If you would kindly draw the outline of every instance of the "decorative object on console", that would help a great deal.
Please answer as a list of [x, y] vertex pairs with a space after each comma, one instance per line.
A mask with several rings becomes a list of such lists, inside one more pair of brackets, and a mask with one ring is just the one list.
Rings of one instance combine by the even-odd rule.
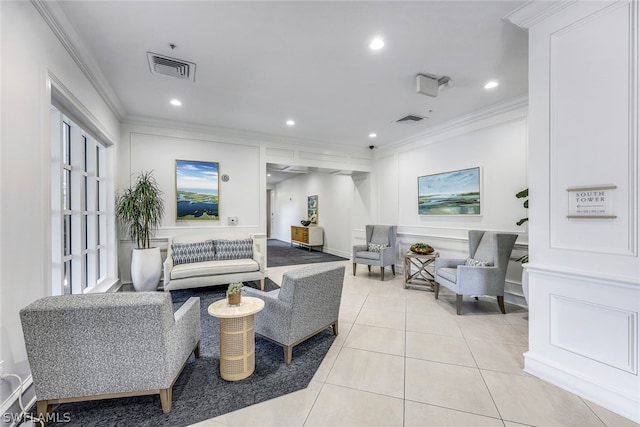
[[435, 250], [431, 246], [425, 243], [420, 243], [420, 242], [412, 245], [410, 248], [411, 251], [418, 254], [429, 254], [433, 252]]
[[219, 164], [215, 162], [176, 160], [175, 172], [176, 176], [176, 221], [213, 220], [219, 220]]
[[418, 177], [418, 215], [479, 215], [481, 211], [480, 184], [480, 167], [466, 169]]
[[301, 220], [301, 224], [304, 226], [309, 226], [311, 222], [312, 221], [306, 220]]
[[318, 222], [318, 195], [310, 195], [312, 196], [308, 196], [308, 203], [307, 207], [308, 219], [310, 223], [317, 224]]
[[134, 288], [138, 291], [150, 291], [156, 289], [160, 280], [162, 262], [159, 247], [150, 248], [150, 237], [160, 224], [164, 213], [164, 205], [161, 197], [162, 193], [151, 171], [140, 173], [135, 184], [126, 188], [116, 198], [115, 214], [118, 221], [132, 241], [136, 243], [136, 248], [133, 249], [131, 265], [131, 275]]
[[227, 301], [229, 305], [238, 305], [241, 303], [241, 299], [243, 287], [243, 282], [235, 282], [230, 284], [229, 284], [226, 295], [227, 295]]

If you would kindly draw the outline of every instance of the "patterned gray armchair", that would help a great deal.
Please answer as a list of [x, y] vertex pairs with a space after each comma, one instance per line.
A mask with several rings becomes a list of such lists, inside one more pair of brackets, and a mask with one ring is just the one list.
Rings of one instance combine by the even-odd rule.
[[199, 358], [200, 324], [200, 298], [190, 298], [173, 314], [171, 294], [156, 292], [120, 292], [111, 293], [55, 296], [42, 298], [22, 309], [20, 314], [27, 352], [37, 399], [37, 412], [46, 418], [53, 404], [69, 402], [159, 393], [163, 412], [167, 413], [171, 410], [173, 384], [192, 352]]
[[500, 310], [505, 315], [504, 298], [505, 277], [510, 256], [517, 237], [517, 234], [507, 234], [469, 230], [469, 257], [465, 259], [458, 259], [436, 258], [435, 265], [435, 284], [434, 288], [435, 298], [438, 300], [440, 284], [456, 293], [456, 314], [461, 315], [462, 295], [485, 295], [496, 296]]
[[345, 271], [345, 266], [331, 264], [318, 264], [290, 271], [284, 274], [282, 284], [280, 289], [267, 292], [245, 287], [245, 293], [249, 296], [259, 297], [265, 301], [265, 308], [255, 315], [255, 330], [257, 334], [284, 347], [285, 364], [291, 364], [293, 347], [331, 326], [334, 334], [338, 335], [338, 316]]
[[353, 275], [356, 276], [356, 263], [367, 264], [368, 271], [371, 271], [371, 266], [380, 266], [381, 270], [381, 280], [384, 280], [385, 266], [391, 266], [393, 275], [395, 275], [396, 249], [396, 244], [397, 226], [379, 225], [366, 225], [366, 245], [354, 245], [352, 257], [353, 261]]

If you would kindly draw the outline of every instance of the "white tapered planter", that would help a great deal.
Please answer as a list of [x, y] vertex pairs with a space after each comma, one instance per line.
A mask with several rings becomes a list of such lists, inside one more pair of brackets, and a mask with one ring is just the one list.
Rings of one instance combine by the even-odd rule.
[[159, 247], [145, 249], [133, 249], [131, 267], [131, 274], [133, 285], [136, 291], [140, 292], [147, 291], [155, 291], [159, 283], [162, 264], [160, 251]]

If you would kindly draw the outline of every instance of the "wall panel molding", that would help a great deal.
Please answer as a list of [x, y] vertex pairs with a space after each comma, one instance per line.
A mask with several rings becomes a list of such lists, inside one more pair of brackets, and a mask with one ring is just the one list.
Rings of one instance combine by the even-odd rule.
[[550, 328], [550, 344], [556, 347], [609, 366], [618, 369], [635, 374], [638, 374], [637, 365], [636, 342], [638, 313], [559, 295], [550, 294], [549, 324]]

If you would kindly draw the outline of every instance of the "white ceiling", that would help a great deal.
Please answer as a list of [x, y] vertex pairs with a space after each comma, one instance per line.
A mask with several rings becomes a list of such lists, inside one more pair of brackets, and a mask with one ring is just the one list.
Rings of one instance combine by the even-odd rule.
[[[433, 126], [478, 110], [527, 95], [527, 34], [501, 19], [524, 3], [513, 1], [373, 1], [230, 2], [225, 1], [67, 1], [58, 3], [82, 44], [102, 73], [115, 98], [113, 103], [122, 105], [124, 119], [172, 121], [213, 127], [290, 143], [367, 149], [372, 144], [379, 147], [408, 138]], [[196, 63], [195, 83], [151, 74], [146, 55], [149, 51]], [[419, 72], [450, 76], [455, 86], [441, 89], [436, 99], [415, 92], [415, 77]], [[430, 117], [419, 124], [405, 125], [393, 123], [408, 113]], [[386, 46], [380, 51], [371, 51], [367, 45], [375, 35], [383, 36]], [[489, 79], [498, 79], [501, 85], [490, 92], [482, 88]], [[171, 98], [179, 98], [184, 104], [177, 109], [169, 104]], [[287, 127], [284, 121], [290, 118], [296, 120], [296, 126]], [[376, 140], [369, 139], [369, 132], [377, 132]]]

